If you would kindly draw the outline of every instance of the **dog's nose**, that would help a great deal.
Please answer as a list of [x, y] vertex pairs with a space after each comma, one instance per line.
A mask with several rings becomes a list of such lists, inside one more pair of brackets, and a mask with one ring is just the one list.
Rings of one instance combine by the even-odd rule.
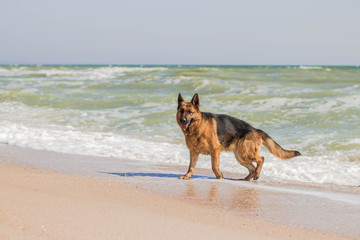
[[187, 121], [186, 117], [184, 117], [180, 119], [181, 124], [182, 123], [186, 123]]

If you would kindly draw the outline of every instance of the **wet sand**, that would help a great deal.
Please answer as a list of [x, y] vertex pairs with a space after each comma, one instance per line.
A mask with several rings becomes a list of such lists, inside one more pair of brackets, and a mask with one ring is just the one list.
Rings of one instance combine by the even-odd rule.
[[[83, 156], [17, 148], [6, 145], [0, 145], [0, 239], [179, 239], [194, 237], [205, 239], [225, 238], [232, 239], [353, 239], [360, 238], [359, 224], [360, 220], [360, 206], [357, 202], [359, 193], [357, 188], [344, 188], [335, 190], [331, 187], [321, 188], [314, 186], [299, 186], [280, 184], [270, 184], [262, 181], [248, 183], [230, 180], [216, 180], [208, 169], [198, 169], [194, 178], [188, 181], [176, 179], [187, 169], [181, 166], [152, 165], [140, 162], [121, 159]], [[238, 177], [233, 174], [225, 173], [230, 178]]]

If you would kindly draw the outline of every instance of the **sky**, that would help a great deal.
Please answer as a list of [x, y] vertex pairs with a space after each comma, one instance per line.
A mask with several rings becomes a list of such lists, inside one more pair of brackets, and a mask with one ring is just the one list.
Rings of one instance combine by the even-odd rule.
[[360, 65], [360, 0], [304, 0], [300, 1], [288, 0], [234, 0], [208, 1], [196, 0], [133, 0], [129, 1], [117, 0], [61, 0], [57, 1], [47, 0], [2, 0], [0, 11], [0, 64], [188, 64], [211, 65]]

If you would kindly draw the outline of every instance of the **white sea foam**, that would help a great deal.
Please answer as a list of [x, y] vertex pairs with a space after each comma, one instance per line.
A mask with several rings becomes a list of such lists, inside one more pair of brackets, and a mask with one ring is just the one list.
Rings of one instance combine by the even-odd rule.
[[299, 66], [299, 69], [307, 70], [312, 69], [321, 69], [324, 67], [318, 66]]
[[307, 102], [310, 102], [311, 100], [299, 98], [276, 97], [275, 97], [274, 98], [270, 98], [259, 100], [254, 100], [252, 103], [254, 107], [255, 107], [257, 111], [269, 110], [278, 109], [284, 109], [284, 107], [289, 107], [294, 108], [298, 106], [299, 104], [303, 104]]
[[340, 97], [332, 98], [325, 98], [320, 101], [314, 101], [311, 105], [309, 109], [310, 111], [315, 112], [327, 112], [331, 110], [342, 110], [350, 108], [355, 108], [359, 107], [360, 101], [360, 96], [358, 95], [351, 95], [349, 96]]
[[[186, 166], [188, 163], [188, 151], [184, 144], [174, 144], [163, 142], [154, 141], [147, 139], [102, 132], [81, 131], [77, 130], [70, 126], [65, 126], [61, 128], [54, 126], [44, 126], [30, 127], [25, 124], [17, 124], [7, 120], [2, 120], [0, 123], [0, 142], [21, 147], [87, 155], [114, 157], [131, 159], [145, 161], [153, 163], [162, 163], [182, 165]], [[359, 185], [358, 174], [360, 171], [360, 164], [355, 161], [347, 161], [340, 152], [330, 156], [315, 156], [307, 155], [286, 161], [281, 160], [273, 156], [266, 151], [260, 153], [265, 156], [265, 161], [261, 175], [261, 179], [267, 181], [281, 181], [344, 185], [355, 186]], [[243, 177], [247, 174], [247, 170], [239, 165], [236, 161], [232, 153], [221, 153], [221, 166], [222, 171], [226, 171], [239, 173], [239, 178]], [[197, 167], [210, 168], [210, 156], [201, 156]]]
[[264, 111], [268, 110], [281, 109], [290, 108], [292, 113], [299, 112], [303, 111], [302, 107], [306, 106], [308, 111], [317, 113], [322, 112], [324, 113], [330, 111], [343, 110], [351, 108], [357, 108], [360, 103], [360, 95], [347, 95], [349, 96], [325, 98], [325, 97], [320, 100], [315, 98], [298, 98], [280, 97], [276, 97], [257, 100], [252, 101], [251, 109], [254, 111]]
[[[84, 79], [94, 80], [114, 78], [120, 76], [121, 76], [125, 73], [134, 72], [147, 72], [164, 71], [168, 68], [162, 67], [123, 67], [121, 66], [115, 67], [83, 68], [78, 68], [74, 67], [68, 68], [69, 67], [39, 68], [27, 67], [4, 68], [0, 67], [0, 76], [14, 77], [29, 76], [26, 80], [30, 80], [43, 75], [47, 77], [51, 77], [56, 80], [57, 79], [62, 79], [67, 78], [79, 80], [86, 80]], [[34, 76], [33, 78], [30, 76]]]
[[0, 142], [26, 148], [45, 150], [86, 155], [113, 157], [124, 158], [138, 160], [171, 163], [184, 163], [187, 158], [181, 157], [185, 151], [179, 146], [166, 143], [161, 143], [127, 136], [117, 135], [111, 133], [97, 132], [79, 131], [70, 126], [66, 126], [61, 129], [55, 126], [37, 127], [29, 127], [22, 124], [16, 124], [9, 121], [0, 121]]
[[197, 91], [208, 86], [210, 84], [209, 80], [205, 79], [206, 80], [202, 80], [200, 85], [195, 88], [194, 90]]

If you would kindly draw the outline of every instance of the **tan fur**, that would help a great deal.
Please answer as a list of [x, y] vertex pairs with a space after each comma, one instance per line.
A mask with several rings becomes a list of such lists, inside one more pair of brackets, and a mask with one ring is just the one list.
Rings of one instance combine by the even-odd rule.
[[[258, 155], [259, 153], [261, 144], [268, 148], [271, 153], [278, 157], [285, 159], [300, 155], [300, 153], [296, 151], [291, 151], [285, 150], [273, 140], [264, 132], [254, 128], [242, 137], [234, 140], [232, 135], [226, 136], [222, 139], [225, 143], [229, 140], [231, 140], [229, 145], [221, 144], [219, 138], [217, 128], [218, 124], [214, 118], [204, 119], [199, 109], [199, 98], [197, 94], [195, 94], [191, 102], [185, 102], [180, 93], [179, 95], [178, 102], [177, 121], [185, 136], [185, 141], [190, 153], [190, 162], [188, 172], [179, 179], [189, 179], [193, 174], [198, 158], [199, 154], [211, 155], [212, 169], [217, 178], [222, 178], [223, 176], [219, 169], [220, 155], [220, 151], [229, 151], [233, 152], [238, 162], [249, 170], [249, 175], [242, 180], [258, 180], [264, 161], [264, 157]], [[190, 122], [187, 128], [184, 124], [188, 122]], [[256, 167], [252, 164], [256, 162]]]
[[[260, 147], [263, 141], [259, 133], [257, 132], [253, 132], [248, 134], [243, 138], [239, 140], [235, 147], [234, 152], [236, 158], [239, 163], [244, 166], [249, 170], [249, 175], [243, 179], [245, 180], [251, 180], [253, 177], [256, 181], [260, 174], [264, 160], [263, 156], [259, 156]], [[251, 163], [255, 161], [257, 165], [256, 167]]]
[[278, 144], [270, 137], [265, 133], [263, 132], [261, 132], [264, 146], [273, 154], [278, 157], [284, 160], [286, 160], [295, 157], [296, 155], [295, 151], [289, 151], [284, 149]]

